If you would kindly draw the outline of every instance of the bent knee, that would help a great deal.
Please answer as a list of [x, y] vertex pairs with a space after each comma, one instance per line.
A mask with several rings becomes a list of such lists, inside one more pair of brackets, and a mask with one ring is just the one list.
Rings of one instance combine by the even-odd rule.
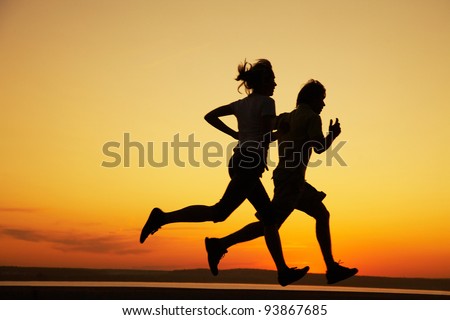
[[316, 220], [325, 221], [329, 221], [330, 217], [330, 214], [326, 207], [322, 205], [323, 206], [318, 206], [314, 211], [313, 216]]
[[224, 221], [230, 216], [231, 212], [225, 208], [217, 204], [212, 207], [214, 210], [213, 216], [212, 217], [212, 221], [215, 223], [222, 222]]

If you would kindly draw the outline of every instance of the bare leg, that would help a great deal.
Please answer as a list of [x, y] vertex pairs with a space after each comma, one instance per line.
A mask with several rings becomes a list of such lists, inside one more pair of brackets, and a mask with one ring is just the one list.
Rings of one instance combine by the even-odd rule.
[[[263, 230], [266, 244], [269, 251], [274, 261], [278, 271], [284, 271], [289, 269], [285, 262], [282, 250], [281, 242], [278, 231], [278, 225], [274, 222], [269, 225], [263, 224]], [[248, 199], [254, 207], [258, 212], [259, 217], [262, 219], [268, 219], [268, 217], [275, 215], [274, 208], [261, 181], [258, 178], [258, 181], [254, 187], [248, 195]]]
[[271, 255], [274, 261], [277, 268], [278, 272], [283, 272], [290, 268], [286, 264], [284, 257], [282, 249], [281, 242], [278, 231], [278, 225], [274, 224], [272, 225], [264, 227], [264, 231], [265, 241]]
[[[223, 221], [238, 207], [244, 202], [248, 195], [256, 184], [260, 183], [259, 178], [250, 176], [250, 177], [235, 175], [230, 181], [219, 203], [215, 206], [195, 205], [186, 207], [182, 209], [171, 212], [164, 213], [164, 224], [179, 222], [199, 222], [210, 221], [219, 222]], [[219, 213], [219, 207], [221, 208]]]
[[276, 265], [278, 273], [278, 281], [281, 286], [285, 286], [290, 284], [300, 279], [305, 276], [309, 269], [309, 267], [307, 266], [301, 269], [294, 268], [290, 268], [286, 265], [283, 254], [282, 249], [281, 243], [278, 231], [278, 225], [273, 224], [271, 225], [267, 225], [264, 227], [266, 243], [272, 257]]
[[[261, 221], [257, 221], [249, 224], [237, 231], [224, 237], [219, 239], [222, 246], [226, 249], [230, 247], [239, 243], [250, 241], [259, 237], [264, 236], [265, 232], [264, 231], [264, 225]], [[278, 230], [293, 210], [287, 209], [280, 209], [277, 213], [279, 221]]]
[[[281, 211], [276, 213], [274, 211], [277, 206], [273, 206], [268, 197], [260, 180], [255, 186], [251, 193], [249, 194], [248, 199], [258, 211], [258, 215], [261, 219], [268, 220], [271, 215], [278, 214], [281, 221], [265, 221], [263, 229], [264, 231], [265, 241], [269, 251], [278, 271], [278, 282], [283, 286], [288, 285], [302, 278], [308, 271], [310, 267], [305, 267], [301, 269], [289, 268], [286, 263], [284, 257], [280, 238], [278, 230], [280, 225], [287, 217], [292, 210], [286, 215], [280, 215]], [[259, 234], [256, 233], [251, 235], [252, 237]]]
[[154, 234], [158, 230], [164, 225], [177, 222], [195, 222], [216, 221], [213, 216], [217, 216], [217, 211], [215, 207], [213, 207], [202, 205], [192, 205], [176, 211], [164, 213], [160, 208], [154, 208], [151, 212], [146, 222], [141, 231], [140, 238], [140, 243], [144, 243], [147, 238], [150, 234]]
[[222, 246], [226, 249], [236, 244], [253, 240], [264, 235], [264, 226], [262, 222], [255, 222], [249, 224], [241, 229], [231, 234], [220, 239]]
[[330, 215], [323, 203], [319, 203], [321, 204], [314, 208], [314, 212], [313, 216], [316, 220], [316, 236], [327, 268], [331, 268], [334, 264], [334, 259], [332, 254], [332, 250], [330, 229], [330, 225], [329, 221]]
[[[235, 232], [221, 239], [213, 238], [206, 238], [205, 241], [206, 248], [208, 255], [208, 261], [210, 269], [213, 275], [218, 275], [218, 264], [225, 253], [227, 253], [227, 248], [239, 243], [252, 240], [263, 235], [265, 235], [266, 244], [276, 265], [278, 272], [278, 280], [281, 285], [285, 286], [303, 277], [309, 269], [309, 266], [299, 270], [295, 269], [290, 269], [285, 263], [278, 231], [280, 225], [276, 224], [265, 227], [262, 222], [254, 222]], [[291, 211], [289, 213], [285, 214], [281, 222], [285, 220]]]
[[358, 272], [358, 268], [348, 268], [341, 265], [335, 262], [332, 253], [330, 227], [329, 219], [330, 215], [325, 206], [322, 203], [314, 208], [314, 216], [316, 219], [316, 236], [319, 243], [324, 260], [327, 267], [326, 277], [328, 284], [333, 284], [338, 282], [349, 278], [353, 276]]
[[213, 221], [214, 217], [217, 213], [213, 207], [204, 205], [192, 205], [179, 210], [174, 211], [172, 212], [168, 212], [164, 214], [164, 224], [179, 222], [198, 222]]
[[281, 242], [278, 231], [279, 227], [276, 223], [270, 226], [266, 226], [261, 222], [255, 222], [249, 224], [236, 232], [225, 237], [220, 239], [220, 243], [224, 249], [226, 249], [235, 244], [252, 240], [264, 235], [266, 244], [272, 257], [274, 261], [278, 271], [284, 271], [289, 268], [286, 264], [284, 258], [282, 250]]

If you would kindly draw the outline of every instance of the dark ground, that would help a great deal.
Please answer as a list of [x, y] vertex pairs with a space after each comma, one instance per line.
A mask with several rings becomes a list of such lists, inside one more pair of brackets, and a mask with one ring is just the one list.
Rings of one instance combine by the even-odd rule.
[[[219, 275], [215, 277], [206, 269], [165, 271], [149, 270], [84, 269], [51, 268], [0, 267], [0, 299], [7, 300], [45, 299], [52, 300], [191, 300], [323, 300], [331, 299], [360, 300], [390, 300], [419, 299], [423, 300], [450, 299], [450, 295], [432, 295], [417, 293], [410, 294], [398, 293], [368, 292], [363, 288], [374, 288], [420, 290], [432, 290], [450, 293], [450, 279], [398, 278], [356, 276], [339, 283], [340, 287], [362, 288], [360, 292], [295, 290], [289, 290], [289, 286], [282, 290], [270, 289], [264, 290], [231, 288], [227, 289], [208, 288], [203, 289], [154, 287], [126, 285], [126, 282], [148, 283], [153, 282], [195, 283], [250, 284], [277, 284], [275, 271], [246, 269], [221, 270]], [[324, 274], [308, 274], [301, 281], [301, 285], [320, 286], [326, 286]], [[78, 285], [87, 281], [92, 281], [96, 283], [109, 282], [123, 282], [116, 287], [92, 286], [86, 284]], [[46, 281], [60, 281], [78, 282], [77, 286], [53, 286]], [[24, 284], [8, 285], [7, 281], [24, 281]], [[27, 281], [40, 281], [37, 285], [31, 286]]]
[[0, 286], [0, 299], [3, 300], [343, 300], [448, 300], [450, 296], [411, 294], [378, 293], [364, 292], [341, 292], [307, 291], [274, 290], [212, 289], [159, 288], [125, 287], [69, 287], [9, 286]]

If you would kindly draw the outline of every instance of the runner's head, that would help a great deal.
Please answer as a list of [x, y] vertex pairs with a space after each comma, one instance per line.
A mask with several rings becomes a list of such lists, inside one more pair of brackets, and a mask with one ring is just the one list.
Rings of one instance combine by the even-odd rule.
[[320, 113], [325, 105], [324, 100], [326, 96], [326, 90], [324, 86], [317, 80], [311, 79], [303, 86], [298, 95], [296, 104], [297, 108], [302, 104], [306, 104], [310, 106], [316, 113], [320, 114]]
[[254, 65], [244, 60], [244, 63], [241, 63], [238, 67], [238, 71], [239, 73], [236, 79], [238, 81], [242, 81], [238, 88], [238, 92], [243, 85], [247, 94], [254, 93], [262, 94], [263, 95], [272, 96], [276, 85], [275, 80], [275, 76], [270, 61], [263, 59], [259, 59]]

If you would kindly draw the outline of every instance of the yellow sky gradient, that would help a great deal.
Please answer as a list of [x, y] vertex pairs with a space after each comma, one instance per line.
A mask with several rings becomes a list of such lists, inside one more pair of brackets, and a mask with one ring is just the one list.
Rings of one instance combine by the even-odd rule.
[[[105, 168], [101, 162], [113, 160], [102, 152], [103, 145], [111, 140], [122, 143], [126, 132], [134, 142], [154, 142], [155, 160], [161, 159], [163, 142], [172, 142], [177, 133], [183, 142], [192, 134], [202, 147], [209, 142], [217, 142], [225, 148], [233, 141], [207, 124], [202, 117], [212, 109], [243, 97], [237, 91], [236, 66], [245, 59], [267, 58], [273, 63], [277, 85], [274, 96], [278, 113], [292, 111], [299, 88], [310, 78], [319, 79], [327, 88], [326, 107], [322, 114], [325, 133], [330, 119], [340, 118], [342, 133], [336, 142], [346, 141], [339, 154], [347, 165], [325, 165], [326, 155], [314, 156], [323, 165], [307, 170], [307, 180], [328, 195], [324, 202], [331, 213], [334, 256], [348, 266], [359, 267], [361, 275], [420, 277], [450, 277], [450, 171], [449, 167], [450, 71], [450, 4], [447, 0], [341, 1], [160, 1], [6, 1], [0, 2], [0, 104], [2, 113], [0, 131], [0, 265], [117, 268], [177, 269], [207, 267], [203, 243], [204, 236], [223, 236], [254, 220], [252, 207], [246, 202], [224, 223], [179, 224], [166, 226], [142, 245], [137, 242], [141, 228], [153, 206], [171, 211], [191, 204], [214, 204], [221, 196], [228, 182], [225, 157], [214, 158], [223, 163], [214, 169], [205, 165], [180, 167], [174, 163], [173, 149], [169, 148], [169, 165], [159, 169], [147, 164], [140, 169], [136, 149], [132, 150], [130, 167]], [[325, 269], [315, 237], [313, 220], [302, 212], [294, 212], [280, 231], [288, 264], [299, 267], [308, 264], [313, 272], [322, 273]], [[233, 247], [221, 264], [222, 268], [275, 268], [262, 239]], [[262, 177], [268, 193], [273, 195], [272, 168]], [[195, 160], [201, 162], [204, 152], [200, 147], [194, 153]], [[179, 157], [188, 163], [188, 153], [183, 149]], [[270, 156], [276, 162], [275, 145]], [[227, 121], [235, 127], [234, 118]]]

